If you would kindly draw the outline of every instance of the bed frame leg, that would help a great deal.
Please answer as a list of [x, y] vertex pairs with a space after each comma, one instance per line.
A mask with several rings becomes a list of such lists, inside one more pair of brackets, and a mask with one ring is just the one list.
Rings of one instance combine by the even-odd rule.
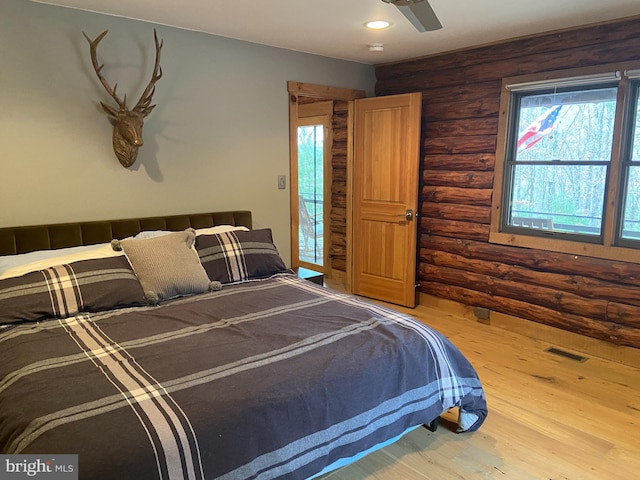
[[439, 417], [436, 417], [434, 420], [427, 424], [424, 424], [424, 427], [428, 429], [429, 431], [434, 432], [437, 430], [439, 423]]

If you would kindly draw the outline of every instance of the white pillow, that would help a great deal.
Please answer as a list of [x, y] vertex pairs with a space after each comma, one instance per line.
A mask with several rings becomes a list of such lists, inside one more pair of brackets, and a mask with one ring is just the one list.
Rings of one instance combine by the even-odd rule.
[[124, 253], [114, 251], [110, 243], [65, 248], [64, 249], [44, 250], [9, 256], [0, 257], [0, 279], [20, 276], [30, 272], [49, 268], [54, 266], [66, 264], [81, 260], [111, 257], [121, 255]]
[[[239, 230], [248, 231], [249, 229], [243, 226], [223, 225], [216, 225], [218, 226], [209, 227], [195, 230], [196, 235], [209, 234], [217, 234], [226, 232]], [[135, 239], [146, 239], [153, 238], [175, 232], [171, 231], [157, 230], [152, 231], [143, 231], [134, 236]]]
[[165, 235], [173, 232], [170, 231], [156, 230], [153, 231], [144, 231], [140, 232], [133, 237], [135, 239], [147, 239]]
[[88, 250], [96, 247], [96, 245], [91, 245], [87, 246], [69, 247], [68, 248], [44, 250], [35, 251], [27, 253], [3, 256], [0, 256], [0, 273], [1, 273], [8, 269], [36, 261], [44, 259]]
[[196, 229], [196, 236], [207, 234], [205, 235], [218, 234], [223, 233], [231, 231], [250, 231], [247, 227], [242, 226], [222, 225], [215, 226], [206, 228]]

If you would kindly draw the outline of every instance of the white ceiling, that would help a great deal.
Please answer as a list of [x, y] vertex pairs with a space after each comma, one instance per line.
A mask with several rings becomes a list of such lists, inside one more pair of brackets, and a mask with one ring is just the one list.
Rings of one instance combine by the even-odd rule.
[[[116, 1], [94, 0], [44, 0], [40, 2], [140, 20], [218, 35], [277, 47], [370, 64], [384, 63], [418, 57], [550, 31], [640, 15], [640, 0], [429, 0], [444, 28], [438, 31], [419, 33], [406, 19], [397, 8], [377, 0], [178, 0], [126, 0]], [[375, 19], [384, 19], [391, 22], [391, 27], [384, 31], [370, 31], [363, 27], [364, 23]], [[383, 52], [370, 52], [369, 45], [381, 42], [385, 47]]]

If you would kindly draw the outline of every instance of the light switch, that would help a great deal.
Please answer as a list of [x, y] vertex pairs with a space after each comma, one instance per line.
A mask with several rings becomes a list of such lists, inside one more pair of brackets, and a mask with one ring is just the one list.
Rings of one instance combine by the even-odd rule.
[[285, 189], [286, 187], [286, 175], [279, 175], [278, 178], [278, 189]]

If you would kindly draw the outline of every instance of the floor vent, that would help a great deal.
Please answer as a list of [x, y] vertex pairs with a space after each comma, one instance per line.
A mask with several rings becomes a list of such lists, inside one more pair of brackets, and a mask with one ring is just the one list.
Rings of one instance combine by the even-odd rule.
[[545, 350], [547, 352], [567, 358], [578, 362], [583, 362], [587, 360], [587, 357], [583, 357], [583, 356], [568, 352], [554, 347], [550, 347]]

